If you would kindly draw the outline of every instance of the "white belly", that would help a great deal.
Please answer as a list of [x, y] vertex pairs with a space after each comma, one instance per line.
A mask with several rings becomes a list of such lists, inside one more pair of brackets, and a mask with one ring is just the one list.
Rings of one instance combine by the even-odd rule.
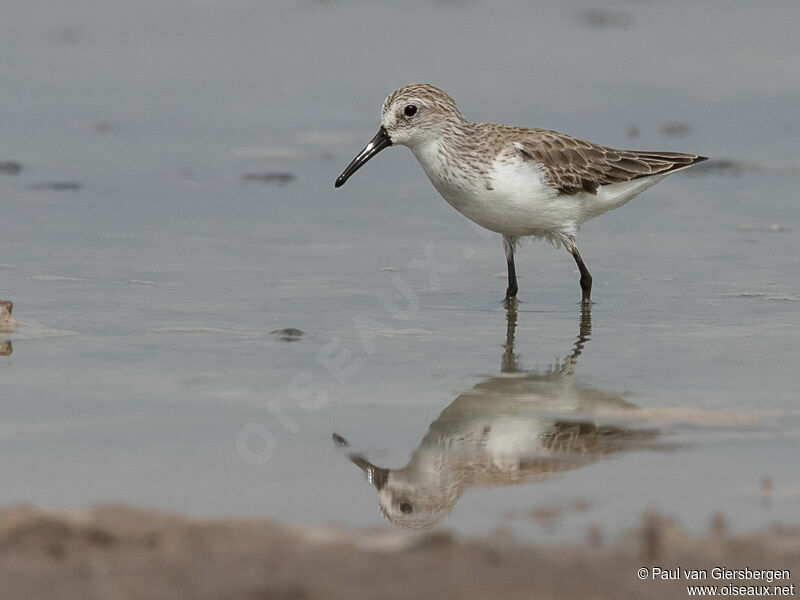
[[623, 183], [601, 186], [595, 194], [581, 193], [573, 195], [558, 194], [557, 190], [549, 185], [543, 172], [534, 162], [520, 159], [496, 160], [486, 176], [454, 171], [431, 157], [417, 155], [422, 166], [434, 186], [449, 204], [472, 221], [489, 230], [512, 237], [536, 236], [559, 240], [576, 234], [580, 224], [607, 211], [620, 206], [662, 179], [663, 175], [642, 178]]

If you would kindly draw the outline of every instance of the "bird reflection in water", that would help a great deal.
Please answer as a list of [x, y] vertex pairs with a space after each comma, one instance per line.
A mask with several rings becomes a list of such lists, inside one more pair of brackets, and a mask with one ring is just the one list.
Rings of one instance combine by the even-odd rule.
[[[582, 306], [578, 336], [570, 354], [541, 372], [527, 372], [520, 369], [514, 347], [517, 318], [516, 306], [508, 307], [506, 340], [501, 362], [501, 374], [487, 378], [455, 398], [433, 423], [405, 467], [392, 469], [377, 466], [359, 453], [349, 453], [348, 458], [364, 472], [377, 491], [380, 510], [389, 521], [403, 528], [422, 529], [432, 527], [450, 512], [465, 490], [474, 486], [505, 486], [530, 482], [547, 475], [577, 468], [602, 458], [627, 450], [645, 447], [658, 434], [654, 430], [625, 428], [617, 425], [597, 423], [592, 413], [636, 408], [618, 394], [595, 389], [581, 383], [574, 375], [577, 361], [591, 335], [591, 306]], [[334, 434], [334, 442], [341, 446], [350, 446], [342, 436]]]

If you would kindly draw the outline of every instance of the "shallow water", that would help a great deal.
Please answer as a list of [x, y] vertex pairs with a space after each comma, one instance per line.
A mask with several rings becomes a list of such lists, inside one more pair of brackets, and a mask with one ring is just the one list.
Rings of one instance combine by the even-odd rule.
[[[0, 335], [10, 353], [0, 357], [0, 504], [24, 500], [57, 507], [116, 500], [205, 514], [260, 514], [292, 522], [367, 525], [383, 522], [374, 490], [347, 453], [396, 470], [413, 463], [448, 465], [436, 491], [404, 490], [440, 498], [435, 521], [458, 531], [477, 534], [502, 526], [537, 540], [580, 538], [591, 525], [612, 536], [630, 527], [644, 509], [661, 509], [697, 531], [719, 510], [737, 530], [796, 520], [800, 489], [798, 397], [794, 375], [800, 363], [800, 211], [798, 207], [800, 43], [791, 30], [800, 13], [793, 1], [775, 5], [768, 14], [748, 2], [673, 5], [614, 3], [596, 14], [580, 4], [403, 3], [324, 2], [320, 3], [184, 2], [6, 4], [0, 25], [1, 161], [19, 161], [20, 173], [0, 172], [0, 299], [14, 300], [17, 329]], [[578, 305], [577, 273], [569, 255], [536, 241], [517, 254], [521, 302], [513, 329], [501, 304], [506, 271], [499, 237], [479, 231], [440, 200], [406, 149], [388, 149], [336, 192], [332, 180], [377, 129], [379, 106], [388, 90], [419, 79], [448, 89], [470, 119], [559, 128], [609, 145], [699, 152], [719, 161], [705, 170], [676, 174], [624, 207], [584, 226], [579, 247], [596, 281], [590, 331]], [[557, 466], [539, 460], [555, 430], [574, 440]], [[503, 457], [496, 471], [486, 474], [486, 447]], [[510, 473], [521, 464], [529, 469], [519, 482]], [[577, 434], [562, 422], [585, 424]], [[336, 447], [334, 432], [351, 445]]]

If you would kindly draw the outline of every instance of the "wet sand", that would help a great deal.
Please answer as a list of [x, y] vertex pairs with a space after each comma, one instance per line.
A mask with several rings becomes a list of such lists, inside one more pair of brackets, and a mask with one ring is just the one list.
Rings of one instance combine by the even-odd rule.
[[[698, 569], [793, 569], [800, 563], [800, 527], [775, 528], [758, 533], [727, 536], [722, 518], [711, 523], [711, 534], [692, 537], [666, 517], [646, 513], [635, 530], [607, 545], [590, 532], [584, 544], [539, 546], [523, 544], [504, 532], [480, 539], [463, 539], [444, 532], [413, 535], [382, 528], [369, 530], [293, 527], [262, 519], [229, 519], [199, 520], [121, 505], [107, 505], [80, 512], [51, 512], [20, 506], [0, 511], [0, 585], [5, 600], [54, 597], [64, 600], [107, 600], [139, 598], [181, 600], [236, 598], [244, 599], [473, 598], [684, 598], [686, 581], [640, 580], [636, 572], [643, 567]], [[766, 582], [737, 580], [736, 585], [760, 585]], [[772, 583], [791, 586], [791, 580]], [[705, 584], [726, 584], [708, 579]]]

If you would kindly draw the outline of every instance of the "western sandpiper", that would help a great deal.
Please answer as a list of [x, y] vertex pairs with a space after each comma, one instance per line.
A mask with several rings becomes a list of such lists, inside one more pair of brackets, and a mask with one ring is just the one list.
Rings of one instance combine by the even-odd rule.
[[479, 225], [503, 236], [508, 271], [507, 304], [515, 298], [518, 290], [513, 253], [520, 238], [531, 236], [548, 240], [556, 246], [565, 246], [578, 265], [583, 302], [590, 302], [592, 278], [579, 253], [575, 237], [583, 222], [624, 204], [671, 173], [687, 168], [707, 158], [696, 154], [619, 150], [586, 141], [554, 131], [467, 121], [447, 93], [429, 84], [411, 84], [392, 92], [383, 103], [380, 130], [335, 181], [337, 188], [370, 159], [384, 148], [397, 144], [409, 147], [438, 192], [457, 210]]

